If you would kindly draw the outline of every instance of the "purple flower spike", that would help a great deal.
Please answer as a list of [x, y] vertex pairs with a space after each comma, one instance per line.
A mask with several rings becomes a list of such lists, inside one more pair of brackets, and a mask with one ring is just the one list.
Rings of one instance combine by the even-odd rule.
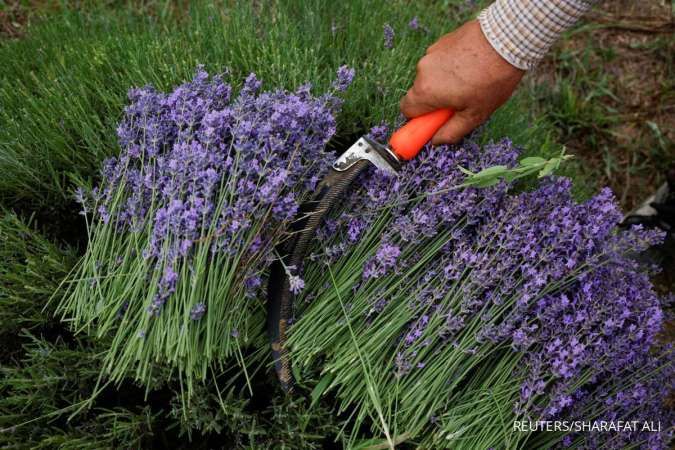
[[385, 242], [377, 251], [375, 257], [369, 261], [364, 269], [364, 278], [377, 278], [382, 276], [396, 266], [397, 260], [401, 253], [400, 247]]
[[338, 70], [336, 79], [333, 83], [333, 88], [340, 92], [345, 91], [352, 82], [355, 75], [355, 70], [343, 64]]
[[[547, 176], [534, 190], [511, 192], [506, 181], [487, 188], [452, 189], [465, 179], [460, 166], [476, 172], [496, 164], [514, 168], [519, 152], [508, 139], [481, 147], [468, 140], [459, 145], [428, 148], [402, 167], [398, 178], [373, 170], [363, 176], [358, 187], [344, 199], [341, 214], [323, 224], [319, 234], [327, 241], [325, 262], [343, 270], [368, 247], [371, 256], [358, 268], [361, 278], [348, 291], [366, 324], [389, 324], [386, 338], [366, 328], [358, 339], [367, 339], [373, 351], [394, 349], [390, 362], [375, 370], [390, 371], [396, 380], [405, 378], [410, 398], [428, 391], [417, 369], [453, 376], [452, 371], [445, 372], [448, 354], [461, 360], [482, 359], [475, 364], [495, 363], [501, 358], [518, 358], [511, 377], [519, 385], [511, 405], [513, 414], [543, 420], [656, 420], [672, 424], [675, 414], [663, 407], [675, 380], [672, 348], [658, 341], [666, 319], [663, 303], [649, 282], [650, 268], [634, 255], [663, 240], [663, 233], [638, 227], [618, 231], [622, 215], [610, 190], [605, 189], [581, 204], [573, 198], [570, 179]], [[646, 448], [667, 449], [670, 432], [628, 432], [569, 435], [562, 444], [576, 446], [577, 440], [589, 448], [626, 448], [644, 442]], [[311, 327], [330, 314], [324, 309], [311, 311]], [[382, 227], [380, 236], [363, 236], [371, 226]], [[404, 318], [396, 330], [390, 321], [391, 314]], [[341, 340], [328, 340], [325, 349], [339, 347]], [[304, 325], [302, 317], [295, 326], [300, 334]]]
[[[177, 275], [190, 272], [195, 257], [201, 257], [205, 245], [211, 257], [246, 261], [236, 297], [253, 299], [264, 285], [263, 270], [270, 262], [275, 245], [282, 239], [287, 221], [294, 217], [309, 185], [317, 182], [330, 165], [335, 156], [324, 147], [336, 131], [335, 114], [342, 102], [331, 94], [313, 96], [307, 84], [292, 92], [281, 90], [261, 92], [262, 82], [252, 73], [246, 78], [238, 95], [233, 95], [231, 86], [220, 76], [211, 76], [199, 66], [192, 80], [165, 94], [150, 87], [129, 90], [130, 103], [117, 130], [121, 151], [118, 157], [106, 159], [102, 169], [103, 184], [90, 196], [95, 200], [97, 220], [114, 226], [117, 233], [139, 232], [147, 243], [140, 251], [149, 267], [148, 279], [159, 279], [155, 294], [146, 309], [150, 314], [159, 315], [165, 304], [177, 290], [182, 278]], [[338, 71], [334, 86], [336, 93], [345, 90], [354, 78], [355, 70], [343, 65]], [[189, 313], [194, 320], [201, 318], [203, 305], [199, 304]], [[304, 283], [297, 277], [293, 279], [293, 292], [300, 292]], [[85, 208], [89, 200], [81, 189], [76, 195]]]
[[394, 30], [389, 24], [385, 24], [383, 28], [384, 36], [384, 44], [385, 48], [390, 49], [394, 48], [394, 40], [395, 34]]
[[297, 294], [301, 292], [304, 288], [305, 284], [303, 279], [296, 275], [291, 275], [289, 278], [290, 287], [290, 291], [294, 294]]
[[206, 305], [203, 303], [198, 303], [192, 307], [190, 314], [190, 318], [195, 321], [201, 319], [205, 313], [206, 311]]

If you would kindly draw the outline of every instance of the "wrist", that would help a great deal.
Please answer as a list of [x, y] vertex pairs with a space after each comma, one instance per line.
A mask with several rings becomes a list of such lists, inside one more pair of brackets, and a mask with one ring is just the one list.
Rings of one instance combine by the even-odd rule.
[[478, 20], [472, 20], [466, 24], [472, 29], [472, 45], [478, 55], [480, 62], [480, 67], [484, 74], [489, 74], [493, 80], [520, 79], [526, 70], [513, 63], [495, 47], [483, 30]]

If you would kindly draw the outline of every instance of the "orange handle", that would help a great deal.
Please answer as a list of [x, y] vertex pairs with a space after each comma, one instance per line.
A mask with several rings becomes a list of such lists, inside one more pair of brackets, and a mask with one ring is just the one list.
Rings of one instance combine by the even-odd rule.
[[454, 114], [453, 109], [440, 109], [435, 111], [413, 118], [402, 127], [393, 133], [389, 141], [389, 146], [396, 154], [400, 158], [404, 160], [409, 160], [415, 157], [424, 146], [434, 135]]

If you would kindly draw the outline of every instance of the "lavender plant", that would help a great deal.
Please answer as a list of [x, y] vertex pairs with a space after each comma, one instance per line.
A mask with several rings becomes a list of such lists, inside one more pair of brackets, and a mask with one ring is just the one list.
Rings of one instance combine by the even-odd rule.
[[[534, 191], [513, 193], [510, 181], [496, 179], [477, 188], [463, 177], [500, 165], [498, 172], [514, 174], [538, 161], [524, 160], [516, 167], [518, 150], [507, 140], [481, 148], [473, 143], [429, 149], [405, 167], [398, 178], [375, 172], [366, 175], [339, 213], [326, 223], [311, 262], [306, 268], [305, 289], [298, 299], [300, 313], [290, 331], [291, 352], [298, 374], [322, 359], [324, 378], [315, 389], [314, 398], [333, 388], [343, 411], [350, 411], [355, 424], [350, 439], [354, 442], [358, 428], [367, 420], [389, 446], [406, 439], [429, 448], [447, 447], [456, 448], [547, 448], [558, 445], [622, 448], [623, 444], [666, 449], [673, 417], [661, 405], [665, 391], [672, 387], [673, 360], [670, 348], [654, 350], [663, 321], [663, 309], [647, 278], [649, 270], [631, 257], [663, 238], [658, 232], [636, 228], [620, 233], [615, 229], [622, 216], [609, 189], [580, 204], [573, 200], [568, 179], [546, 177]], [[513, 433], [514, 420], [576, 419], [662, 420], [663, 432], [609, 434]]]
[[315, 97], [307, 84], [292, 92], [281, 90], [260, 93], [261, 82], [251, 73], [236, 96], [222, 76], [210, 77], [201, 67], [192, 80], [166, 94], [149, 87], [131, 90], [123, 119], [117, 130], [121, 154], [104, 162], [100, 184], [90, 192], [78, 191], [89, 229], [89, 244], [59, 309], [75, 329], [113, 337], [113, 344], [105, 359], [105, 368], [116, 381], [129, 373], [142, 380], [149, 379], [153, 361], [163, 361], [178, 368], [190, 386], [194, 378], [203, 379], [210, 364], [233, 355], [243, 366], [242, 347], [263, 338], [263, 296], [261, 292], [265, 269], [274, 256], [273, 249], [283, 237], [287, 222], [293, 218], [304, 195], [312, 189], [335, 156], [324, 147], [336, 130], [335, 115], [342, 103], [335, 94], [347, 88], [355, 72], [346, 67], [341, 67], [331, 93]]
[[385, 24], [383, 27], [384, 41], [384, 47], [388, 49], [392, 49], [394, 46], [395, 31], [394, 30], [389, 24]]

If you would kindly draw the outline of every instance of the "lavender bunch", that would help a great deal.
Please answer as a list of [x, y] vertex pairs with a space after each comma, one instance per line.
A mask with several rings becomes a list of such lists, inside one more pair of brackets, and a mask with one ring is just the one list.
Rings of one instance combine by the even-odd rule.
[[211, 77], [200, 67], [192, 80], [165, 94], [150, 87], [131, 90], [124, 116], [117, 130], [121, 153], [104, 162], [100, 184], [89, 193], [79, 192], [89, 229], [89, 245], [60, 309], [76, 328], [93, 331], [98, 335], [113, 334], [114, 344], [106, 357], [106, 368], [116, 380], [131, 372], [142, 381], [151, 376], [151, 362], [161, 360], [177, 366], [189, 383], [194, 377], [203, 379], [210, 364], [225, 357], [237, 356], [242, 364], [240, 348], [261, 338], [264, 297], [261, 292], [268, 263], [275, 257], [273, 249], [283, 239], [285, 227], [335, 156], [324, 147], [336, 130], [335, 115], [342, 103], [335, 94], [347, 88], [353, 77], [353, 69], [341, 67], [332, 92], [314, 97], [308, 84], [293, 92], [283, 90], [260, 92], [261, 82], [251, 73], [236, 96], [222, 76]]
[[368, 174], [337, 214], [325, 224], [320, 241], [306, 270], [305, 291], [297, 301], [302, 307], [290, 333], [291, 356], [301, 373], [323, 358], [323, 380], [314, 396], [334, 388], [342, 410], [351, 410], [356, 423], [350, 439], [365, 420], [372, 417], [373, 431], [384, 437], [388, 446], [409, 439], [431, 448], [499, 448], [509, 441], [515, 448], [536, 441], [535, 449], [560, 444], [590, 445], [590, 439], [621, 449], [617, 442], [666, 448], [668, 432], [622, 436], [512, 433], [513, 420], [598, 419], [611, 418], [672, 421], [662, 406], [664, 383], [672, 373], [672, 351], [652, 352], [663, 323], [662, 305], [648, 281], [648, 270], [631, 257], [663, 238], [660, 233], [636, 228], [620, 233], [615, 229], [622, 216], [609, 189], [581, 204], [574, 201], [569, 180], [548, 176], [532, 192], [512, 193], [511, 182], [499, 181], [482, 188], [452, 189], [464, 183], [465, 172], [474, 173], [496, 165], [511, 170], [517, 165], [518, 150], [506, 140], [482, 148], [473, 143], [427, 149], [397, 177], [375, 172]]

